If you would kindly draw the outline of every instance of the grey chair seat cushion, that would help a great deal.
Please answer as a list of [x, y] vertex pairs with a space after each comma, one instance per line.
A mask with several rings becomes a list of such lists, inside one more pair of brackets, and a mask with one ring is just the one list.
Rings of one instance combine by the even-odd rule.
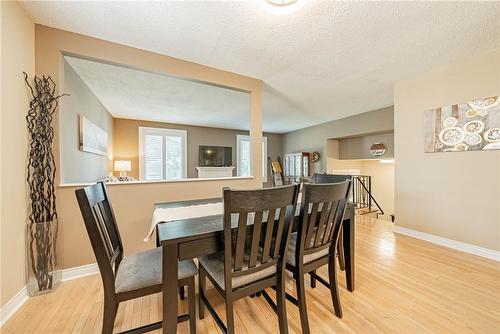
[[[293, 232], [295, 233], [291, 233], [290, 238], [288, 245], [287, 256], [287, 263], [295, 267], [296, 266], [295, 251], [297, 244], [297, 232]], [[329, 248], [327, 248], [310, 254], [304, 255], [303, 260], [304, 263], [307, 263], [322, 257], [328, 255], [329, 251]], [[311, 239], [311, 247], [315, 239], [314, 235]]]
[[[121, 293], [156, 285], [162, 284], [162, 247], [152, 249], [131, 255], [123, 258], [118, 268], [115, 283], [115, 289], [116, 293]], [[197, 268], [192, 260], [180, 261], [178, 267], [178, 278], [182, 279], [194, 276], [197, 272]]]
[[[224, 273], [224, 252], [218, 252], [220, 253], [213, 254], [199, 258], [199, 263], [215, 281], [221, 288], [225, 290]], [[277, 267], [275, 264], [262, 270], [249, 274], [232, 278], [232, 288], [240, 287], [252, 283], [270, 276], [276, 273]], [[248, 254], [245, 254], [243, 269], [248, 269]], [[260, 266], [261, 264], [260, 260], [261, 256], [259, 254], [257, 261], [256, 266]]]

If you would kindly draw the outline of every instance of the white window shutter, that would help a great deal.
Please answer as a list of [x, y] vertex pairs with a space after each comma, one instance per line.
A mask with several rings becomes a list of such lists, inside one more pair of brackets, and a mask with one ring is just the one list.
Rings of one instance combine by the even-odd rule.
[[183, 144], [181, 136], [165, 136], [166, 148], [166, 156], [165, 163], [166, 179], [179, 179], [183, 178]]
[[146, 134], [144, 137], [144, 178], [147, 180], [159, 180], [163, 179], [163, 171], [162, 167], [163, 155], [163, 140], [162, 136], [158, 135]]
[[139, 129], [139, 141], [140, 179], [145, 180], [160, 180], [181, 179], [186, 178], [187, 162], [186, 150], [187, 138], [187, 131], [170, 129], [141, 127]]

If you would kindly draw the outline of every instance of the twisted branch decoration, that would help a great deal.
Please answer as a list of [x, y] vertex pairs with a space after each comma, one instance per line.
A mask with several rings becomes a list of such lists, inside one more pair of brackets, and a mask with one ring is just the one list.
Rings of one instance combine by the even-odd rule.
[[31, 85], [27, 74], [23, 72], [25, 83], [29, 88], [31, 96], [28, 113], [26, 117], [29, 134], [29, 146], [27, 172], [28, 196], [29, 200], [28, 219], [28, 230], [29, 236], [28, 247], [31, 269], [37, 281], [39, 292], [53, 288], [53, 277], [55, 262], [55, 254], [52, 250], [55, 245], [57, 233], [57, 218], [55, 190], [55, 178], [56, 168], [52, 148], [54, 136], [54, 129], [52, 125], [53, 116], [58, 106], [58, 99], [68, 94], [55, 95], [57, 86], [50, 76], [34, 77]]

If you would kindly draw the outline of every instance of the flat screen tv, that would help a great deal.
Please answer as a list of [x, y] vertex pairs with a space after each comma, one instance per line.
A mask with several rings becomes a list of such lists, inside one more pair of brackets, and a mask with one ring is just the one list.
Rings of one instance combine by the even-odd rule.
[[203, 146], [199, 145], [199, 167], [227, 167], [232, 166], [232, 147], [214, 146]]

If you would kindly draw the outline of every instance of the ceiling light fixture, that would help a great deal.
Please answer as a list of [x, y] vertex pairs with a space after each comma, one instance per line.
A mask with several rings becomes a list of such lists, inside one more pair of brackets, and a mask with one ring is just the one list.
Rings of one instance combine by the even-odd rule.
[[304, 4], [306, 0], [262, 0], [262, 3], [265, 10], [273, 14], [282, 15], [289, 14], [301, 8]]

